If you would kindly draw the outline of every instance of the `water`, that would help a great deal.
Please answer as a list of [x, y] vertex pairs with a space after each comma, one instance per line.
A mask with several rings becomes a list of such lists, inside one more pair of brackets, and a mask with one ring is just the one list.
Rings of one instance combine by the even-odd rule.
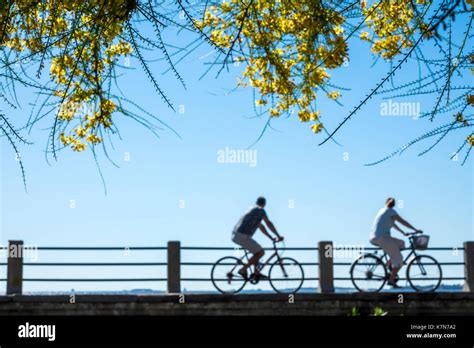
[[[74, 292], [74, 294], [83, 295], [154, 295], [167, 294], [163, 291], [144, 288], [142, 289], [123, 290], [115, 291], [80, 291]], [[441, 285], [436, 292], [463, 292], [463, 285]], [[25, 295], [70, 295], [72, 292], [53, 292], [48, 291], [44, 292], [26, 292]], [[254, 289], [252, 290], [244, 290], [239, 294], [271, 294], [276, 292], [267, 290]], [[398, 289], [391, 289], [387, 287], [381, 292], [416, 292], [410, 287], [402, 287]], [[354, 288], [344, 287], [335, 287], [335, 293], [353, 293], [357, 292]], [[188, 294], [218, 294], [217, 290], [199, 291], [189, 291], [183, 290], [183, 293]], [[319, 289], [315, 288], [303, 288], [297, 293], [317, 293]]]

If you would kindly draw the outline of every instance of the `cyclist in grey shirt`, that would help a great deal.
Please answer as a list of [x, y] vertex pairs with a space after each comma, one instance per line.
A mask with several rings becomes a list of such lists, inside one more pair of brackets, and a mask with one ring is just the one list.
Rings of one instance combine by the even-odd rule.
[[[235, 226], [232, 233], [232, 241], [247, 250], [253, 254], [248, 263], [243, 266], [239, 273], [241, 275], [247, 280], [247, 271], [250, 266], [257, 264], [264, 254], [264, 250], [252, 237], [258, 228], [261, 232], [274, 241], [281, 241], [284, 239], [278, 233], [273, 223], [269, 220], [264, 208], [266, 204], [265, 198], [259, 197], [256, 202], [256, 206], [250, 208], [240, 219]], [[262, 219], [268, 227], [277, 237], [273, 238], [262, 223]], [[259, 269], [255, 270], [256, 275], [259, 275]]]

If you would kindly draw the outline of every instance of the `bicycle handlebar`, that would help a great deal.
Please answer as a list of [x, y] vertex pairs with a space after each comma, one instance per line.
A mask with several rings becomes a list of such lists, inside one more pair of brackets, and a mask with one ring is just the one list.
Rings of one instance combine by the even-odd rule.
[[[272, 240], [273, 246], [273, 247], [275, 250], [278, 249], [277, 244], [280, 243], [284, 243], [284, 240], [280, 240], [278, 241]], [[285, 244], [282, 245], [285, 246]]]
[[423, 232], [422, 230], [418, 230], [420, 231], [410, 232], [404, 233], [408, 236], [413, 236], [417, 234], [422, 234]]

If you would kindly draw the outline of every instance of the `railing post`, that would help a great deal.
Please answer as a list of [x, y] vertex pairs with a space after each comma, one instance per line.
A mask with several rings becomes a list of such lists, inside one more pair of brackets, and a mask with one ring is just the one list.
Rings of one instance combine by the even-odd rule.
[[474, 241], [468, 241], [464, 243], [464, 270], [465, 278], [464, 291], [469, 292], [474, 292]]
[[169, 241], [168, 244], [167, 255], [168, 253], [167, 260], [168, 258], [167, 267], [167, 281], [168, 285], [167, 288], [169, 293], [181, 293], [181, 288], [180, 284], [181, 280], [181, 276], [180, 272], [181, 268], [180, 252], [181, 250], [179, 241]]
[[17, 240], [19, 241], [9, 241], [9, 244], [7, 252], [8, 253], [7, 270], [7, 295], [22, 295], [23, 267], [23, 241]]
[[333, 243], [330, 241], [320, 241], [318, 245], [319, 261], [319, 292], [324, 293], [334, 293], [334, 284], [333, 261]]

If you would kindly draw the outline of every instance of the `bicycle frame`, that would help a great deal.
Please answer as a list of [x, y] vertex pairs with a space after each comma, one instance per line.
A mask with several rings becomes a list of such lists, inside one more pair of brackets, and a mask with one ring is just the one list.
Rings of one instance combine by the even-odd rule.
[[[401, 251], [407, 250], [411, 250], [410, 251], [403, 261], [403, 265], [406, 265], [410, 259], [411, 256], [417, 257], [419, 255], [416, 253], [416, 249], [413, 243], [412, 237], [409, 238], [410, 244], [410, 248], [406, 248]], [[381, 257], [385, 264], [387, 264], [388, 260], [388, 254], [384, 251]], [[376, 255], [377, 253], [375, 252], [374, 254]]]
[[[267, 265], [269, 265], [271, 260], [272, 260], [276, 257], [278, 262], [279, 261], [281, 260], [280, 254], [279, 256], [278, 250], [276, 246], [276, 242], [273, 242], [273, 251], [274, 251], [270, 257], [269, 256], [265, 262], [259, 262], [259, 264], [255, 265], [253, 265], [254, 270], [254, 274], [255, 273], [257, 265], [261, 265], [260, 271], [264, 269]], [[248, 263], [250, 259], [248, 250], [244, 249], [245, 253], [240, 259], [243, 263], [244, 257], [247, 261], [247, 263]], [[232, 272], [234, 270], [233, 268]]]
[[[404, 258], [402, 267], [408, 264], [411, 257], [415, 258], [419, 256], [418, 255], [416, 251], [417, 250], [414, 245], [413, 240], [413, 235], [409, 237], [410, 244], [410, 248], [406, 248], [403, 250], [407, 250], [410, 249], [410, 251], [406, 257]], [[388, 261], [388, 254], [384, 251], [382, 256], [381, 257], [382, 261], [387, 265]], [[418, 262], [418, 266], [420, 267], [421, 274], [425, 275], [426, 273], [426, 269], [425, 269], [423, 264], [419, 263]], [[377, 256], [375, 251], [374, 255]]]

